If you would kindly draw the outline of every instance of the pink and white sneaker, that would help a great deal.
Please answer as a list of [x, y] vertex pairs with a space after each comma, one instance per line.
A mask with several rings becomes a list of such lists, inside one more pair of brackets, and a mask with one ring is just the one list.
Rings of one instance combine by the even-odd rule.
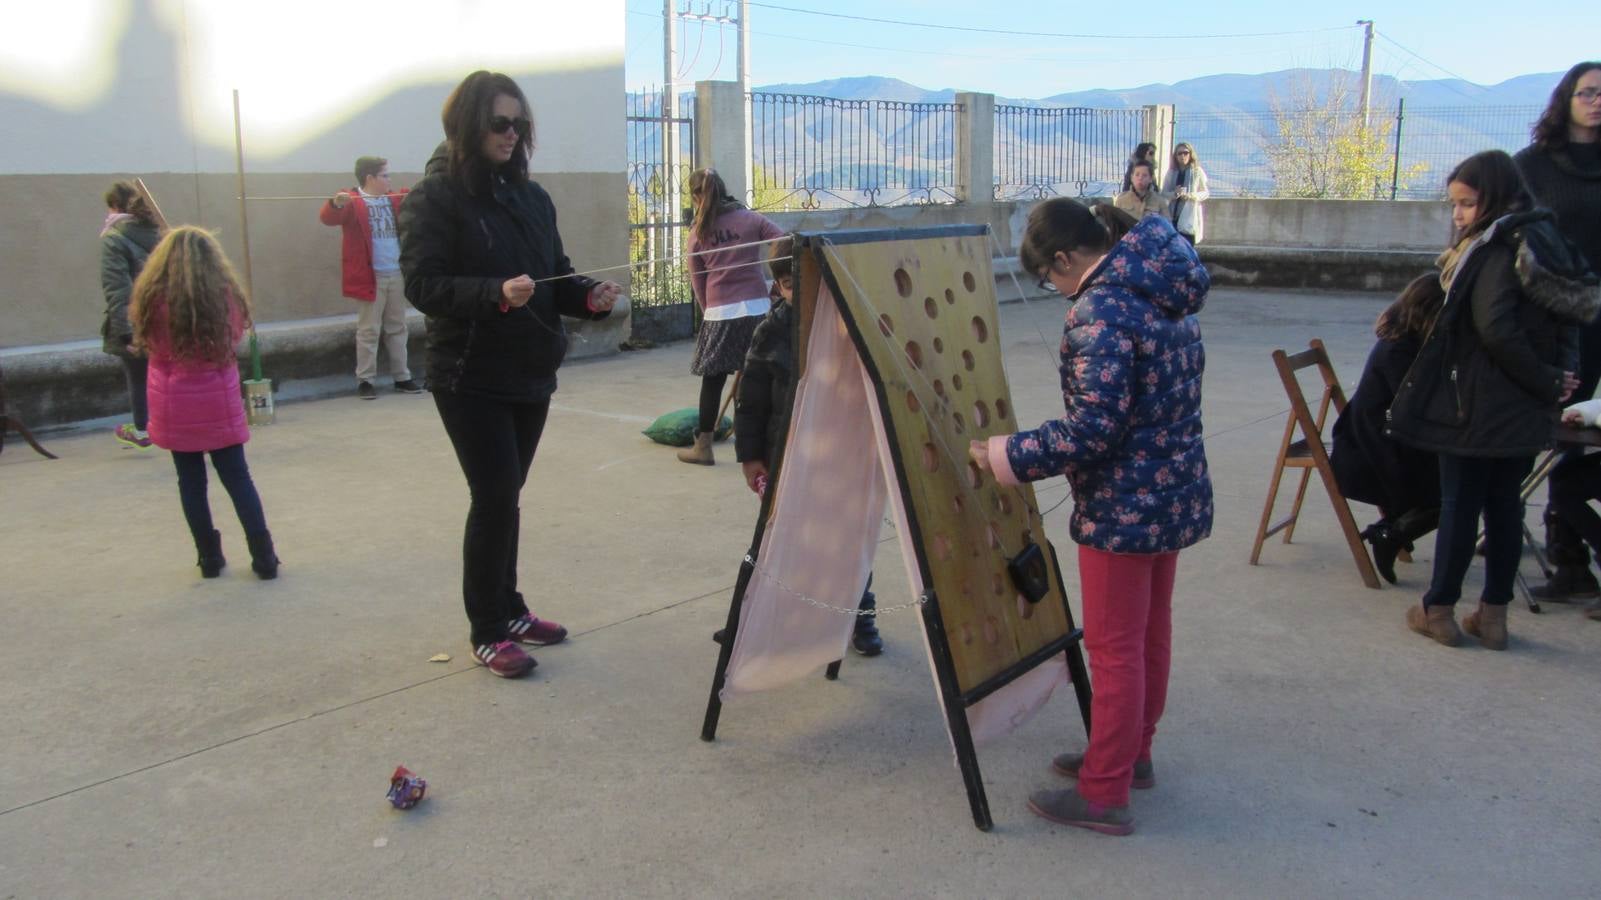
[[508, 640], [492, 644], [483, 644], [475, 646], [474, 655], [478, 662], [499, 677], [508, 678], [522, 677], [534, 669], [538, 663], [513, 642]]
[[517, 618], [510, 621], [507, 627], [509, 639], [519, 643], [537, 646], [553, 645], [564, 641], [568, 633], [564, 627], [556, 623], [540, 619], [529, 613], [525, 613]]

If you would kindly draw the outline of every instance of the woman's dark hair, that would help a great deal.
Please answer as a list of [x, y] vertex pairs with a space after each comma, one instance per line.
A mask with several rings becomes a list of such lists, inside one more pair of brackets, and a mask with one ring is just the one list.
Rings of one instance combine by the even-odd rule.
[[105, 192], [104, 201], [107, 207], [121, 213], [132, 215], [141, 223], [152, 227], [156, 226], [155, 214], [144, 195], [134, 184], [124, 181], [117, 181]]
[[1457, 236], [1458, 240], [1482, 232], [1497, 219], [1507, 214], [1531, 209], [1535, 204], [1511, 156], [1499, 149], [1475, 154], [1462, 161], [1449, 174], [1446, 184], [1460, 183], [1478, 192], [1478, 202], [1474, 220]]
[[[454, 89], [445, 102], [441, 117], [449, 148], [447, 173], [474, 193], [488, 184], [491, 174], [497, 174], [509, 181], [520, 184], [527, 181], [529, 162], [534, 144], [534, 130], [530, 108], [523, 92], [509, 76], [480, 69], [470, 74]], [[519, 104], [521, 117], [530, 121], [526, 133], [519, 132], [517, 143], [509, 160], [494, 167], [482, 155], [483, 141], [487, 133], [495, 99], [502, 95], [513, 97]]]
[[1375, 334], [1380, 340], [1393, 341], [1409, 337], [1421, 339], [1427, 335], [1445, 300], [1445, 292], [1441, 285], [1438, 271], [1431, 271], [1412, 280], [1402, 291], [1397, 298], [1381, 315], [1375, 327]]
[[1025, 235], [1019, 253], [1020, 262], [1031, 276], [1050, 267], [1058, 252], [1064, 253], [1076, 250], [1091, 253], [1105, 253], [1137, 223], [1132, 217], [1108, 204], [1096, 204], [1092, 209], [1071, 198], [1058, 197], [1040, 203], [1029, 214]]
[[688, 180], [691, 195], [694, 200], [694, 214], [691, 231], [702, 240], [710, 240], [717, 218], [731, 210], [742, 208], [743, 204], [729, 194], [724, 181], [714, 169], [702, 168], [692, 172]]
[[774, 281], [792, 276], [793, 270], [793, 239], [787, 236], [780, 239], [773, 244], [768, 262], [768, 266]]
[[1154, 163], [1156, 151], [1156, 144], [1149, 142], [1142, 142], [1131, 152], [1124, 176], [1122, 190], [1126, 191], [1132, 188], [1132, 172], [1140, 163], [1147, 163], [1151, 165], [1152, 172], [1154, 178], [1155, 170]]
[[1579, 79], [1592, 70], [1601, 69], [1601, 61], [1585, 61], [1574, 65], [1559, 81], [1553, 90], [1546, 108], [1533, 126], [1531, 134], [1532, 142], [1537, 148], [1548, 149], [1565, 146], [1569, 143], [1569, 129], [1571, 117], [1571, 102]]

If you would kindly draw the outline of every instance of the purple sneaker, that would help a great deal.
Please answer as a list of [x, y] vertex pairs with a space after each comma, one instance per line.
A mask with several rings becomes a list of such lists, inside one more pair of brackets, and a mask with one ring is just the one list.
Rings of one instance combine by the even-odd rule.
[[493, 674], [505, 678], [516, 678], [525, 675], [534, 669], [538, 663], [513, 642], [508, 640], [493, 644], [481, 644], [474, 647], [474, 655], [480, 664], [487, 667]]
[[114, 436], [123, 446], [141, 449], [149, 449], [153, 443], [147, 432], [139, 430], [132, 423], [123, 423], [114, 429]]
[[537, 618], [530, 613], [525, 613], [507, 624], [508, 638], [518, 643], [539, 646], [552, 645], [564, 641], [567, 636], [567, 630], [558, 624]]

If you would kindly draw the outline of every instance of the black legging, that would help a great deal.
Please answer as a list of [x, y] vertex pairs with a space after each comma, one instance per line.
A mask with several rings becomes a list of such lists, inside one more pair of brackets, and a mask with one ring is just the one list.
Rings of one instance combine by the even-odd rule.
[[435, 392], [434, 401], [468, 483], [471, 498], [463, 544], [463, 595], [474, 645], [505, 641], [509, 622], [529, 611], [517, 587], [517, 562], [520, 522], [519, 498], [548, 415], [549, 400], [535, 404], [511, 403], [475, 396]]
[[715, 433], [718, 423], [717, 419], [723, 392], [728, 377], [727, 373], [703, 376], [699, 402], [699, 415], [697, 432], [702, 433]]

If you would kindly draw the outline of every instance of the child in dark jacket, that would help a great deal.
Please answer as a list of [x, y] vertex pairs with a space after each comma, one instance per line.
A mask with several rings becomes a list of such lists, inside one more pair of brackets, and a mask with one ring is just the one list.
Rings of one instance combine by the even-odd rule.
[[[760, 496], [765, 493], [775, 455], [788, 427], [794, 392], [795, 359], [792, 322], [793, 278], [792, 242], [787, 237], [775, 243], [768, 264], [774, 279], [770, 310], [754, 330], [739, 385], [735, 419], [735, 450], [749, 488]], [[876, 626], [876, 600], [869, 584], [862, 596], [851, 644], [860, 655], [875, 656], [883, 651], [883, 643]]]

